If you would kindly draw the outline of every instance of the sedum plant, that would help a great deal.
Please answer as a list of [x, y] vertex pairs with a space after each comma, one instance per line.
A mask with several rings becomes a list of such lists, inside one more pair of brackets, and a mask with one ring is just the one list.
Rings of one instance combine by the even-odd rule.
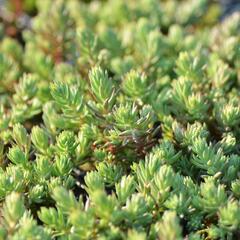
[[[239, 11], [220, 21], [221, 6], [209, 0], [161, 0], [109, 0], [105, 1], [65, 0], [23, 1], [20, 11], [9, 2], [2, 10], [10, 16], [16, 16], [10, 21], [1, 16], [0, 31], [0, 198], [1, 204], [0, 239], [16, 240], [35, 239], [83, 240], [92, 239], [169, 240], [238, 239], [240, 235], [240, 175], [239, 129], [240, 123], [239, 87], [240, 81], [240, 16]], [[10, 34], [9, 28], [15, 30], [17, 34]], [[21, 24], [22, 19], [27, 19], [27, 23]]]

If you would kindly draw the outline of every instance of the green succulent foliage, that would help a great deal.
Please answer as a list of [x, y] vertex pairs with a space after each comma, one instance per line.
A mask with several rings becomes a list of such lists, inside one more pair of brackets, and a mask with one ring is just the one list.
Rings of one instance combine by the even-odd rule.
[[207, 116], [208, 106], [209, 108], [208, 103], [204, 96], [198, 90], [194, 91], [194, 82], [191, 80], [187, 78], [182, 76], [175, 81], [173, 85], [172, 98], [173, 106], [174, 106], [172, 111], [175, 112], [181, 112], [186, 115], [185, 119], [191, 121], [198, 120], [202, 120]]
[[108, 78], [107, 72], [104, 72], [101, 68], [97, 67], [91, 70], [89, 74], [89, 77], [91, 89], [93, 95], [96, 100], [97, 103], [104, 106], [105, 105], [110, 106], [112, 105], [111, 101], [113, 97], [112, 98], [113, 90], [113, 85], [111, 81], [112, 80]]
[[70, 121], [72, 118], [73, 122], [75, 120], [76, 122], [80, 120], [80, 116], [78, 115], [82, 115], [83, 109], [83, 98], [81, 93], [77, 86], [75, 87], [70, 88], [68, 84], [60, 82], [57, 82], [52, 85], [51, 92], [52, 96], [57, 104], [58, 104], [60, 109], [62, 110], [64, 117], [68, 118]]
[[128, 95], [134, 99], [144, 99], [149, 93], [150, 89], [148, 85], [147, 79], [145, 75], [133, 70], [131, 70], [131, 71], [127, 73], [123, 81], [123, 85], [122, 87], [124, 92]]
[[14, 83], [18, 78], [20, 74], [20, 72], [18, 64], [14, 62], [14, 60], [7, 55], [3, 53], [1, 53], [0, 58], [1, 67], [0, 71], [1, 87], [0, 89], [2, 93], [3, 92], [8, 91], [12, 91], [14, 87]]
[[[181, 240], [182, 239], [181, 234], [182, 230], [179, 224], [179, 220], [174, 212], [168, 211], [166, 211], [163, 216], [161, 221], [156, 224], [156, 228], [158, 229], [158, 235], [160, 239], [168, 239], [170, 240], [177, 239]], [[173, 230], [174, 228], [174, 232]]]
[[34, 126], [31, 131], [31, 140], [33, 144], [39, 153], [44, 154], [42, 155], [48, 154], [49, 144], [50, 143], [48, 133], [43, 129], [38, 126]]
[[240, 181], [239, 176], [240, 166], [239, 143], [240, 107], [239, 103], [240, 65], [240, 16], [238, 11], [219, 21], [220, 3], [208, 0], [188, 0], [184, 1], [170, 0], [119, 0], [93, 1], [77, 0], [35, 1], [23, 0], [18, 12], [10, 0], [1, 10], [0, 43], [0, 194], [1, 205], [0, 239], [14, 240], [37, 239], [82, 240], [94, 239], [167, 240], [184, 239], [195, 240], [226, 239], [239, 239], [240, 219]]
[[216, 185], [216, 184], [215, 180], [211, 177], [205, 179], [205, 183], [204, 181], [200, 186], [200, 196], [196, 196], [193, 202], [195, 204], [197, 208], [199, 208], [203, 211], [209, 213], [209, 215], [213, 214], [215, 212], [220, 208], [222, 204], [225, 204], [227, 200], [227, 196], [225, 192], [224, 187], [223, 185]]
[[196, 82], [200, 82], [204, 80], [203, 70], [205, 66], [205, 60], [200, 54], [200, 57], [198, 56], [195, 57], [191, 55], [186, 52], [180, 52], [179, 57], [176, 64], [177, 65], [176, 72], [179, 76], [184, 76], [189, 79]]

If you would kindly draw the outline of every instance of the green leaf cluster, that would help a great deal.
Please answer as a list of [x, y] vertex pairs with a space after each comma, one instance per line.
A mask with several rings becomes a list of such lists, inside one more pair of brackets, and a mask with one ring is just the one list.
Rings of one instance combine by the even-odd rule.
[[[21, 28], [20, 23], [13, 26], [21, 35], [21, 39], [8, 35], [9, 22], [1, 21], [0, 48], [0, 208], [1, 215], [0, 228], [0, 239], [16, 240], [35, 239], [84, 240], [96, 239], [165, 240], [238, 239], [240, 230], [240, 154], [239, 150], [240, 134], [240, 14], [237, 12], [220, 21], [217, 15], [210, 21], [208, 12], [218, 12], [221, 6], [209, 0], [138, 0], [109, 0], [105, 1], [61, 0], [30, 1], [37, 9], [24, 12], [30, 23]], [[5, 8], [8, 14], [15, 10]], [[30, 11], [34, 16], [27, 16]]]

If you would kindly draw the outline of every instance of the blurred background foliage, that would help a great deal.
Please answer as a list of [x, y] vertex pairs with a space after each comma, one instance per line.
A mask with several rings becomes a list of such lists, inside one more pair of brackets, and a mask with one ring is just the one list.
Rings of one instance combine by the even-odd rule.
[[[21, 32], [25, 29], [31, 27], [31, 17], [35, 16], [38, 12], [39, 5], [47, 5], [47, 2], [56, 1], [54, 0], [18, 0], [0, 0], [0, 36], [7, 35], [16, 38], [23, 43]], [[236, 0], [208, 0], [208, 6], [207, 10], [202, 18], [202, 22], [199, 23], [200, 26], [212, 25], [225, 17], [235, 11], [240, 11], [240, 1]], [[86, 3], [97, 2], [106, 2], [109, 0], [64, 0], [68, 2], [73, 1]], [[162, 2], [186, 2], [186, 0], [162, 0]], [[129, 0], [129, 5], [130, 3], [138, 0]]]

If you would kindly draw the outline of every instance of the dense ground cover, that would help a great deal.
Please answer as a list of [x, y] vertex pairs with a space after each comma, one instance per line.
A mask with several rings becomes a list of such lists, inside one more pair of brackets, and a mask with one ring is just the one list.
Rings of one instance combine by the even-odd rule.
[[220, 22], [221, 8], [217, 3], [205, 0], [188, 0], [184, 1], [170, 0], [127, 0], [89, 1], [39, 0], [34, 8], [34, 1], [26, 1], [14, 11], [10, 8], [1, 10], [0, 57], [0, 220], [0, 239], [24, 240], [29, 239], [126, 239], [133, 240], [156, 239], [165, 240], [236, 239], [240, 239], [240, 127], [240, 15], [237, 11]]

